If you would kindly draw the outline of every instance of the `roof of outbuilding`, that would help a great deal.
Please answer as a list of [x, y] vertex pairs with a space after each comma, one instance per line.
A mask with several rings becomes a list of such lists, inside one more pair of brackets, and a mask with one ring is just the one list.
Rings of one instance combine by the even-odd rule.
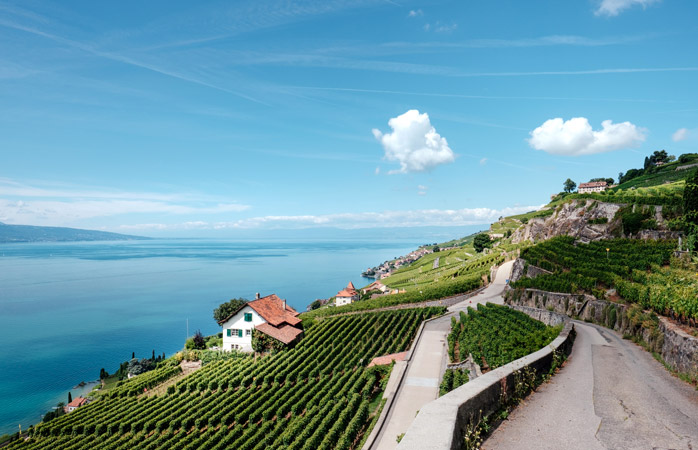
[[254, 327], [259, 331], [273, 338], [282, 342], [287, 345], [295, 340], [299, 335], [303, 333], [303, 330], [294, 327], [290, 325], [285, 324], [280, 327], [273, 326], [268, 323], [264, 323]]

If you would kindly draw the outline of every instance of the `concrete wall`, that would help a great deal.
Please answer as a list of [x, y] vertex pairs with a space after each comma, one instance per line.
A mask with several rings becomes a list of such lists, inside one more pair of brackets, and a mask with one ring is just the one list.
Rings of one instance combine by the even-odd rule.
[[492, 414], [502, 407], [502, 401], [514, 395], [515, 381], [515, 373], [525, 367], [530, 367], [543, 374], [549, 370], [553, 362], [553, 349], [568, 355], [572, 347], [574, 332], [573, 324], [569, 321], [558, 337], [548, 346], [538, 351], [491, 371], [429, 403], [422, 408], [398, 446], [398, 450], [440, 450], [461, 449], [464, 444], [465, 429], [470, 424], [477, 422], [481, 417]]
[[[579, 295], [560, 293], [554, 293], [533, 289], [527, 289], [522, 291], [508, 290], [505, 296], [505, 302], [511, 306], [515, 305], [546, 310], [591, 322], [610, 328], [622, 334], [632, 335], [644, 341], [648, 347], [659, 353], [664, 361], [675, 370], [698, 377], [698, 338], [687, 333], [667, 318], [659, 317], [657, 330], [653, 331], [634, 324], [628, 319], [627, 314], [630, 305], [614, 303], [606, 300], [599, 300], [589, 295]], [[612, 324], [609, 313], [612, 308], [615, 312], [616, 320]]]

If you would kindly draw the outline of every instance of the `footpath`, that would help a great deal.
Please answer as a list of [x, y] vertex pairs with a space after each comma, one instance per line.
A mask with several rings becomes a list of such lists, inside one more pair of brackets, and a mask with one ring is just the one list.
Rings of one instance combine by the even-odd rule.
[[698, 449], [698, 392], [688, 384], [674, 377], [645, 350], [611, 330], [595, 325], [574, 321], [577, 335], [572, 352], [566, 364], [549, 382], [542, 385], [509, 415], [508, 420], [504, 421], [485, 442], [482, 448], [500, 450], [529, 448], [578, 450], [613, 449]]
[[513, 261], [501, 265], [493, 282], [478, 294], [455, 303], [448, 307], [449, 314], [426, 322], [420, 339], [407, 366], [405, 375], [397, 389], [396, 396], [388, 413], [386, 420], [371, 449], [388, 450], [397, 448], [397, 437], [407, 430], [422, 406], [439, 397], [439, 382], [446, 364], [447, 354], [446, 338], [450, 330], [451, 317], [456, 316], [462, 311], [479, 303], [489, 302], [503, 304], [502, 293], [511, 272]]

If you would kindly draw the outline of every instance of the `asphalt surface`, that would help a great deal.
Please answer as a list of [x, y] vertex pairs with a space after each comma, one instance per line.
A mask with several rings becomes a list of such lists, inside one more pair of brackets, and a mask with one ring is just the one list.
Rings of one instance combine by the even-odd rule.
[[422, 406], [438, 397], [439, 389], [439, 382], [447, 360], [447, 350], [446, 337], [450, 331], [451, 317], [470, 306], [480, 303], [490, 302], [503, 303], [501, 296], [512, 268], [513, 262], [509, 262], [502, 265], [497, 272], [494, 282], [484, 289], [480, 294], [449, 307], [449, 314], [429, 322], [425, 326], [420, 340], [408, 364], [406, 374], [398, 388], [395, 400], [387, 418], [384, 426], [377, 438], [373, 447], [380, 450], [391, 450], [397, 447], [397, 436], [403, 433], [407, 430]]
[[560, 372], [519, 405], [485, 442], [482, 449], [585, 449], [698, 449], [698, 390], [674, 377], [646, 351], [630, 341], [624, 340], [616, 332], [598, 326], [575, 321], [577, 336], [570, 358]]

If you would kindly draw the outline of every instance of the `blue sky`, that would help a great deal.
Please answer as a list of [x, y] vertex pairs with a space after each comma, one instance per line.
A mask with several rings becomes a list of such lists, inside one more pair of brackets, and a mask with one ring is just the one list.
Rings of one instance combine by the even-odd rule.
[[242, 230], [327, 227], [460, 226], [489, 223], [500, 215], [527, 211], [546, 202], [568, 176], [578, 182], [640, 166], [645, 156], [660, 148], [677, 155], [698, 150], [698, 48], [698, 4], [689, 0], [449, 1], [366, 0], [191, 2], [0, 1], [0, 222], [80, 227], [157, 236], [235, 236]]

